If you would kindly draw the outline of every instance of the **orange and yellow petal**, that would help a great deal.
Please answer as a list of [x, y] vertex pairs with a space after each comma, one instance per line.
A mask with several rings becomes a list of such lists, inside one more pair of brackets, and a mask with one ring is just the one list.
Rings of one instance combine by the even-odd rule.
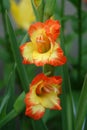
[[44, 28], [44, 24], [40, 22], [39, 22], [32, 24], [29, 29], [28, 32], [31, 37], [36, 31], [37, 31]]
[[57, 96], [57, 95], [56, 91], [54, 94], [52, 91], [52, 93], [44, 95], [41, 99], [42, 105], [46, 108], [52, 109], [61, 110], [62, 108], [60, 105], [60, 100]]
[[54, 20], [50, 19], [48, 20], [44, 23], [45, 25], [46, 34], [49, 38], [50, 36], [50, 40], [51, 38], [53, 41], [57, 41], [56, 40], [58, 37], [60, 33], [60, 28], [61, 26], [59, 21], [58, 20]]
[[42, 92], [41, 98], [39, 99], [41, 103], [45, 108], [56, 109], [61, 110], [60, 102], [60, 98], [59, 100], [58, 95], [62, 94], [61, 93], [61, 88], [62, 78], [60, 76], [56, 76], [48, 77], [43, 74], [43, 77], [42, 78], [44, 82], [40, 83], [36, 89], [37, 91], [38, 89], [38, 94], [39, 96]]
[[37, 75], [32, 81], [31, 86], [30, 84], [31, 87], [41, 81], [48, 82], [50, 83], [48, 84], [61, 84], [62, 83], [62, 79], [61, 76], [57, 76], [47, 77], [45, 74], [41, 73]]
[[64, 64], [65, 64], [67, 59], [66, 60], [66, 55], [65, 57], [63, 51], [58, 43], [55, 43], [55, 46], [53, 48], [51, 55], [50, 55], [48, 64], [55, 66], [60, 66]]
[[44, 116], [45, 109], [42, 105], [38, 104], [39, 105], [31, 105], [26, 107], [25, 115], [30, 117], [36, 120], [38, 120], [38, 119], [42, 118], [43, 114]]
[[39, 53], [38, 51], [32, 42], [27, 42], [29, 43], [26, 43], [20, 46], [20, 50], [23, 57], [23, 63], [26, 64], [31, 64], [29, 63], [34, 64], [37, 66], [42, 66], [46, 64], [49, 64], [55, 66], [60, 66], [66, 63], [66, 58], [63, 53], [62, 49], [61, 49], [59, 44], [58, 43], [52, 44], [51, 42], [51, 49], [50, 47], [49, 51], [43, 53]]
[[60, 105], [60, 101], [59, 97], [58, 97], [61, 92], [61, 88], [62, 78], [59, 76], [48, 77], [43, 74], [40, 74], [36, 76], [32, 82], [30, 86], [30, 90], [26, 95], [25, 99], [26, 107], [26, 111], [25, 113], [26, 115], [31, 117], [35, 119], [40, 119], [43, 115], [45, 111], [45, 108], [60, 110], [62, 109]]
[[23, 57], [23, 62], [24, 64], [28, 64], [33, 63], [33, 59], [32, 55], [34, 50], [33, 44], [30, 42], [28, 42], [20, 46], [20, 50], [21, 54]]
[[47, 21], [43, 23], [39, 22], [36, 23], [31, 25], [28, 31], [29, 35], [30, 35], [31, 39], [32, 42], [36, 42], [36, 39], [41, 36], [42, 38], [43, 36], [47, 37], [46, 40], [48, 38], [50, 41], [55, 42], [60, 33], [60, 26], [61, 28], [59, 21], [50, 19], [48, 20]]
[[38, 53], [38, 51], [35, 51], [33, 52], [34, 64], [38, 66], [42, 66], [46, 64], [49, 64], [55, 66], [60, 66], [66, 63], [66, 58], [63, 53], [63, 52], [58, 43], [53, 44], [55, 45], [51, 44], [51, 49], [48, 51], [44, 53], [40, 53], [42, 54]]
[[45, 34], [44, 25], [43, 23], [39, 22], [36, 23], [31, 25], [28, 31], [28, 32], [30, 36], [31, 41], [34, 43], [36, 43], [37, 38], [42, 35]]
[[[40, 119], [44, 114], [45, 110], [45, 109], [40, 103], [38, 96], [36, 94], [36, 86], [37, 88], [36, 84], [35, 86], [30, 85], [34, 88], [32, 90], [31, 86], [30, 89], [29, 93], [26, 94], [25, 100], [26, 108], [25, 115], [30, 117], [36, 120]], [[38, 79], [38, 77], [35, 78]], [[38, 86], [38, 83], [37, 84]]]

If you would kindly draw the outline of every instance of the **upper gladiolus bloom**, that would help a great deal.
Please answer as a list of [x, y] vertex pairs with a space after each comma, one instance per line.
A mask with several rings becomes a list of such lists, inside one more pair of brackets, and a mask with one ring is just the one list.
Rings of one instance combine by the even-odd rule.
[[20, 0], [17, 4], [15, 0], [10, 0], [10, 11], [15, 21], [18, 25], [24, 29], [28, 30], [29, 27], [31, 23], [35, 21], [35, 17], [32, 6], [31, 1], [32, 0]]
[[61, 88], [62, 78], [59, 76], [48, 77], [46, 76], [42, 73], [38, 75], [34, 78], [34, 79], [30, 85], [30, 90], [26, 95], [25, 100], [26, 106], [26, 110], [25, 115], [26, 115], [36, 120], [40, 119], [44, 114], [45, 110], [45, 108], [53, 109], [56, 110], [60, 110], [62, 109], [60, 105], [60, 101], [59, 97], [58, 97], [61, 92]]
[[43, 23], [39, 22], [35, 23], [36, 24], [31, 25], [28, 31], [29, 34], [31, 39], [31, 42], [28, 42], [24, 44], [21, 47], [20, 45], [20, 50], [23, 57], [23, 63], [26, 64], [34, 64], [38, 66], [43, 66], [45, 64], [49, 64], [55, 66], [63, 65], [66, 61], [66, 57], [65, 57], [61, 48], [60, 47], [59, 43], [56, 43], [56, 40], [60, 33], [60, 25], [59, 21], [55, 20], [51, 20], [51, 19]]

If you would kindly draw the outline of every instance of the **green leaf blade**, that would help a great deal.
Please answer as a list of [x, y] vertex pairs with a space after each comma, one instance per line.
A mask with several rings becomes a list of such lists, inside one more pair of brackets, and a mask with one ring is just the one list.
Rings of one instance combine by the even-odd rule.
[[75, 125], [75, 130], [82, 130], [82, 128], [87, 112], [87, 73], [83, 84], [82, 90], [79, 101], [78, 106], [76, 118]]
[[17, 44], [17, 41], [15, 36], [14, 31], [13, 29], [8, 15], [6, 11], [6, 21], [7, 29], [10, 41], [11, 48], [13, 55], [15, 61], [17, 65], [17, 68], [19, 75], [22, 85], [23, 89], [27, 92], [28, 90], [28, 86], [29, 82], [27, 74], [25, 69], [23, 65], [22, 64], [22, 60], [20, 55], [19, 48]]
[[[63, 90], [62, 101], [62, 105], [63, 109], [62, 112], [63, 126], [63, 130], [67, 130], [65, 129], [70, 130], [74, 130], [74, 105], [72, 96], [71, 87], [70, 80], [68, 72], [68, 67], [67, 62], [64, 66], [63, 64], [62, 70], [63, 84]], [[65, 52], [64, 37], [63, 38], [64, 33], [63, 35], [63, 29], [61, 29], [61, 45], [63, 49], [64, 53]]]

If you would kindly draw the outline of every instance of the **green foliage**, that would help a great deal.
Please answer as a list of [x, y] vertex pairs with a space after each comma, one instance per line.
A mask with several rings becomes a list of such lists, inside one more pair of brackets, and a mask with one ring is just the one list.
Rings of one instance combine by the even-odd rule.
[[[83, 10], [82, 16], [82, 20], [83, 24], [82, 25], [82, 34], [86, 33], [87, 31], [87, 27], [85, 26], [87, 22], [87, 13], [84, 11]], [[78, 21], [79, 23], [78, 18], [77, 16], [75, 17], [74, 18], [72, 22], [72, 25], [74, 32], [78, 34], [79, 31], [78, 26]]]
[[[19, 50], [15, 36], [12, 26], [10, 22], [8, 14], [6, 12], [6, 19], [8, 34], [9, 34], [10, 44], [14, 57], [15, 61], [17, 65], [18, 72], [22, 83], [23, 83], [24, 90], [26, 91], [29, 89], [27, 88], [29, 83], [28, 81], [28, 77], [25, 70], [24, 66], [22, 64], [22, 60], [20, 55]], [[23, 81], [24, 78], [24, 83]]]
[[19, 113], [24, 110], [25, 106], [24, 100], [25, 96], [25, 92], [22, 92], [20, 96], [18, 97], [13, 106], [16, 112]]
[[76, 118], [76, 123], [75, 121], [76, 127], [75, 125], [75, 130], [82, 130], [82, 127], [86, 117], [87, 113], [87, 76], [86, 74], [85, 79], [83, 85], [82, 90], [79, 101], [78, 106]]
[[34, 12], [36, 16], [37, 21], [43, 21], [43, 17], [44, 5], [44, 0], [31, 0]]
[[2, 0], [3, 4], [5, 9], [9, 10], [10, 6], [10, 1], [8, 0]]
[[22, 115], [21, 115], [20, 119], [20, 123], [21, 125], [20, 126], [21, 130], [25, 130], [23, 129], [28, 130], [30, 129], [28, 128], [33, 129], [31, 119]]
[[33, 2], [36, 8], [38, 8], [40, 5], [42, 0], [34, 0]]
[[79, 0], [67, 0], [70, 1], [74, 6], [78, 7], [78, 4]]
[[[72, 99], [71, 87], [68, 71], [67, 64], [65, 64], [62, 68], [62, 74], [64, 82], [63, 83], [63, 92], [64, 94], [62, 96], [62, 104], [64, 109], [63, 109], [62, 113], [63, 119], [63, 123], [64, 123], [63, 125], [64, 129], [63, 127], [64, 130], [68, 129], [69, 130], [73, 130], [74, 128], [74, 107], [73, 109], [74, 105]], [[61, 44], [64, 51], [65, 49], [63, 37], [63, 33], [61, 29], [61, 35], [62, 33], [61, 38]], [[65, 123], [65, 127], [64, 125]]]
[[[45, 1], [46, 3], [45, 2], [44, 12], [43, 21], [44, 21], [50, 18], [53, 14], [55, 9], [56, 1], [57, 0], [52, 1], [54, 0], [49, 0]], [[50, 7], [50, 8], [49, 9], [49, 7]]]
[[[14, 85], [15, 81], [15, 67], [13, 67], [13, 64], [9, 66], [11, 67], [8, 69], [9, 71], [7, 79], [3, 81], [6, 82], [3, 84], [8, 86], [7, 87], [5, 91], [5, 93], [3, 97], [2, 102], [0, 104], [1, 104], [0, 107], [0, 119], [3, 119], [4, 116], [6, 116], [7, 110], [9, 111], [13, 105], [14, 99], [13, 94], [14, 96], [14, 91], [15, 85], [14, 87], [15, 83]], [[8, 104], [9, 105], [10, 105], [8, 110], [7, 107], [8, 109]], [[10, 87], [9, 85], [10, 83]], [[10, 97], [12, 96], [12, 98]], [[11, 101], [10, 99], [11, 98]]]
[[[87, 25], [86, 27], [87, 19], [87, 13], [82, 4], [81, 0], [67, 0], [75, 6], [76, 12], [72, 15], [66, 15], [65, 10], [65, 0], [61, 0], [60, 3], [56, 0], [31, 0], [33, 9], [36, 17], [36, 21], [43, 22], [51, 17], [56, 19], [61, 22], [61, 28], [60, 40], [60, 44], [64, 52], [67, 57], [67, 63], [62, 67], [56, 67], [45, 65], [43, 70], [46, 75], [61, 75], [63, 79], [61, 99], [61, 103], [62, 109], [61, 111], [47, 110], [42, 119], [37, 121], [25, 116], [25, 104], [24, 102], [25, 94], [29, 89], [29, 85], [34, 77], [39, 73], [42, 72], [42, 68], [34, 65], [23, 65], [22, 60], [19, 49], [19, 46], [30, 40], [28, 33], [24, 30], [16, 28], [13, 29], [10, 18], [10, 15], [8, 15], [7, 11], [9, 12], [10, 5], [9, 0], [0, 0], [0, 14], [2, 15], [2, 19], [4, 32], [4, 36], [2, 38], [0, 35], [0, 60], [3, 66], [2, 74], [0, 76], [0, 130], [5, 130], [5, 129], [9, 130], [13, 129], [13, 130], [17, 129], [16, 126], [17, 125], [16, 116], [19, 123], [18, 124], [21, 130], [47, 130], [47, 129], [51, 130], [55, 129], [56, 130], [87, 130], [87, 74], [86, 76], [87, 70], [87, 36], [86, 38], [87, 32]], [[67, 23], [69, 22], [71, 30], [68, 32]], [[76, 55], [74, 55], [76, 46], [78, 48], [78, 52], [76, 49]], [[85, 81], [84, 79], [85, 76]]]

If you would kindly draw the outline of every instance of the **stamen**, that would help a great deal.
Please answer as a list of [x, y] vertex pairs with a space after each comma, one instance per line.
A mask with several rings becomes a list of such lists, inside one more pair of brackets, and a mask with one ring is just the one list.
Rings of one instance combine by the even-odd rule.
[[48, 86], [43, 87], [43, 93], [51, 93], [49, 92], [53, 91], [53, 87], [52, 87], [48, 85]]
[[41, 85], [40, 83], [36, 89], [36, 94], [40, 96], [44, 94], [50, 93], [50, 92], [54, 91], [54, 88], [46, 83], [41, 83]]
[[49, 39], [45, 36], [43, 35], [41, 35], [36, 38], [37, 48], [38, 52], [41, 53], [47, 52], [51, 47]]

